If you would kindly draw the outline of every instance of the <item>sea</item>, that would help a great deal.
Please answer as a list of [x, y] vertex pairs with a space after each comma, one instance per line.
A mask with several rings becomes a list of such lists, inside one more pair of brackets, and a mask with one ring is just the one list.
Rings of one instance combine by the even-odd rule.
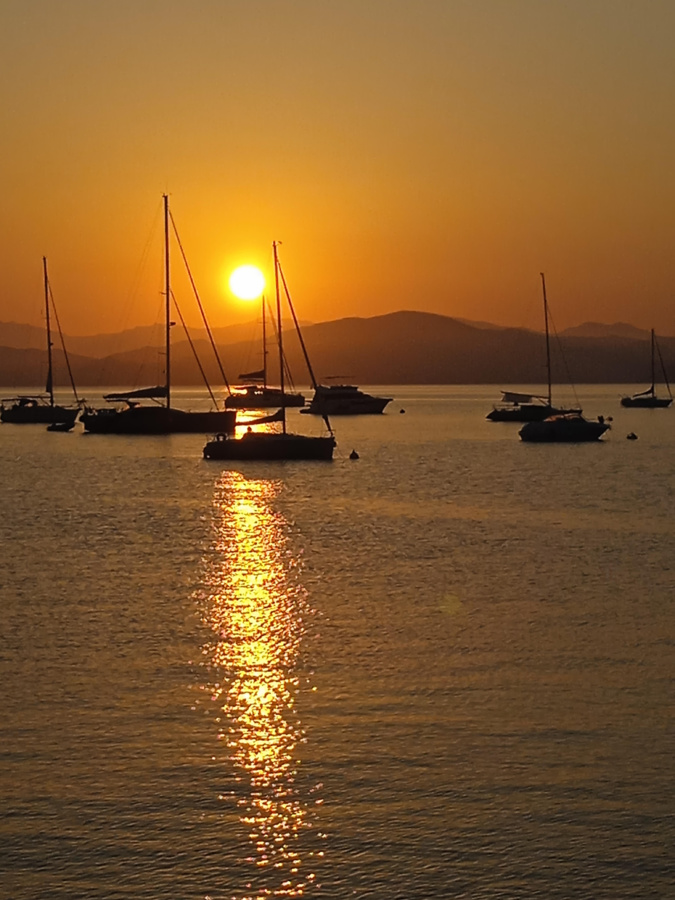
[[[203, 460], [204, 436], [128, 437], [46, 432], [44, 426], [0, 426], [0, 685], [0, 898], [34, 900], [258, 900], [262, 898], [511, 900], [664, 900], [675, 896], [674, 740], [675, 410], [622, 409], [623, 386], [579, 387], [584, 412], [613, 419], [605, 440], [585, 445], [524, 445], [515, 425], [485, 421], [499, 386], [377, 387], [393, 399], [384, 415], [334, 419], [338, 446], [334, 462], [228, 464]], [[320, 422], [291, 410], [289, 427], [317, 434]], [[174, 405], [198, 407], [199, 397], [183, 390]]]

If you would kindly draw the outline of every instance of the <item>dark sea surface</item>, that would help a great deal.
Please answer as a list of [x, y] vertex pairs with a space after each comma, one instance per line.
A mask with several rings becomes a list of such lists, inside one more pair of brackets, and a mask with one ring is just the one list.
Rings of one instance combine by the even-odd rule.
[[[498, 390], [482, 388], [388, 388], [395, 399], [386, 415], [335, 420], [339, 449], [334, 463], [224, 464], [202, 460], [203, 435], [140, 438], [48, 433], [41, 426], [0, 426], [0, 675], [2, 687], [0, 794], [0, 897], [5, 898], [130, 898], [240, 900], [247, 898], [535, 898], [597, 900], [672, 898], [675, 894], [673, 675], [675, 572], [675, 410], [622, 410], [617, 386], [581, 389], [585, 412], [614, 416], [613, 428], [603, 443], [577, 446], [522, 444], [516, 426], [485, 421]], [[293, 426], [317, 432], [316, 420], [291, 411]]]

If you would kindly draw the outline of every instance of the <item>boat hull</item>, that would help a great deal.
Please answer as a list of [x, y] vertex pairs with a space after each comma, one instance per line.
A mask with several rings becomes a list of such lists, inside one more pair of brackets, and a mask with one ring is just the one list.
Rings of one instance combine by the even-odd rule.
[[240, 409], [244, 410], [286, 407], [304, 407], [306, 398], [301, 394], [282, 392], [278, 390], [261, 389], [253, 391], [236, 392], [227, 397], [225, 404], [225, 409]]
[[72, 408], [39, 404], [35, 405], [16, 405], [9, 407], [4, 407], [0, 412], [0, 422], [11, 424], [64, 424], [72, 428], [80, 411], [79, 408]]
[[85, 411], [81, 418], [86, 433], [134, 435], [149, 435], [183, 433], [210, 433], [217, 432], [234, 434], [236, 422], [236, 411], [220, 411], [194, 412], [171, 408], [135, 406], [124, 410], [105, 409]]
[[372, 396], [361, 391], [354, 385], [318, 385], [309, 406], [300, 413], [327, 416], [381, 414], [392, 399]]
[[522, 423], [534, 421], [540, 421], [553, 415], [572, 412], [577, 413], [581, 410], [563, 410], [554, 408], [547, 405], [535, 404], [521, 404], [512, 406], [496, 407], [486, 416], [487, 420], [498, 422], [518, 422]]
[[268, 433], [247, 433], [240, 439], [219, 435], [206, 444], [203, 451], [204, 458], [208, 460], [253, 461], [332, 460], [336, 441], [332, 436], [318, 437], [304, 435]]
[[339, 401], [314, 404], [313, 402], [306, 409], [302, 409], [300, 413], [325, 416], [338, 416], [365, 415], [382, 414], [387, 404], [392, 401], [388, 398], [372, 398], [372, 400], [365, 402], [354, 402], [350, 401], [344, 402]]
[[667, 408], [673, 403], [672, 398], [646, 397], [623, 397], [621, 400], [621, 406], [631, 408]]
[[538, 422], [530, 422], [525, 424], [519, 433], [520, 439], [526, 442], [547, 443], [576, 443], [597, 441], [609, 429], [609, 425], [603, 422], [587, 420], [580, 416], [562, 417], [554, 417]]

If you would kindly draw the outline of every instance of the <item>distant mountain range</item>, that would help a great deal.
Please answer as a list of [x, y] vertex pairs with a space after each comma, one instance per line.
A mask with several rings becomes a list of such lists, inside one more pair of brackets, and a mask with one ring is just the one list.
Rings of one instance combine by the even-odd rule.
[[[304, 326], [303, 333], [319, 381], [335, 376], [358, 384], [542, 384], [545, 380], [545, 343], [543, 333], [521, 328], [508, 328], [423, 312], [404, 311], [368, 318], [353, 317]], [[566, 384], [568, 370], [575, 383], [620, 383], [641, 384], [649, 382], [649, 332], [621, 322], [611, 325], [588, 323], [565, 331], [552, 341], [554, 380]], [[65, 338], [76, 383], [88, 387], [117, 386], [135, 387], [163, 382], [162, 328], [144, 327], [113, 334]], [[11, 387], [43, 384], [46, 365], [43, 329], [13, 323], [0, 323], [0, 384]], [[213, 330], [230, 381], [236, 384], [238, 373], [261, 367], [261, 336], [255, 322]], [[189, 346], [176, 330], [172, 347], [173, 384], [191, 386], [203, 383]], [[191, 334], [210, 381], [216, 386], [221, 381], [205, 331]], [[290, 367], [299, 385], [308, 381], [297, 337], [289, 330], [285, 344]], [[659, 342], [668, 370], [675, 372], [675, 338], [663, 337]], [[55, 344], [55, 381], [63, 387], [69, 382], [57, 337]]]
[[588, 322], [580, 325], [568, 328], [561, 332], [561, 336], [574, 337], [593, 337], [597, 338], [614, 337], [619, 337], [637, 340], [646, 340], [650, 338], [650, 331], [638, 328], [632, 325], [625, 323], [616, 323], [609, 325], [592, 322]]
[[[68, 353], [97, 358], [102, 358], [112, 355], [142, 349], [146, 347], [159, 347], [164, 345], [164, 326], [158, 324], [133, 328], [122, 332], [89, 336], [64, 336]], [[0, 324], [0, 347], [9, 347], [17, 349], [36, 349], [41, 350], [45, 348], [45, 328], [11, 322]], [[219, 345], [251, 340], [257, 327], [255, 321], [212, 330]], [[207, 336], [205, 329], [194, 329], [190, 333], [193, 340], [206, 340]], [[53, 336], [54, 346], [58, 348], [60, 344], [58, 336]], [[174, 338], [178, 343], [181, 338], [176, 332]]]

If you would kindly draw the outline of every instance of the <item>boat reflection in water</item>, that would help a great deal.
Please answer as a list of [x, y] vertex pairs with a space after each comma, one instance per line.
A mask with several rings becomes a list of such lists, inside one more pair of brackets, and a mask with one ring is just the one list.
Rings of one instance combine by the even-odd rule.
[[218, 684], [207, 685], [222, 712], [220, 737], [227, 748], [227, 758], [240, 785], [234, 793], [221, 798], [238, 802], [240, 820], [248, 832], [254, 850], [246, 862], [255, 866], [243, 897], [302, 896], [315, 881], [309, 848], [301, 855], [301, 831], [311, 828], [310, 807], [316, 805], [317, 797], [302, 797], [295, 782], [297, 771], [297, 744], [305, 739], [295, 704], [300, 682], [295, 672], [307, 617], [310, 612], [303, 589], [296, 576], [297, 562], [290, 549], [285, 532], [288, 523], [272, 506], [282, 483], [270, 480], [248, 480], [238, 472], [223, 472], [216, 486], [214, 516], [216, 532], [215, 561], [207, 577], [206, 624], [216, 635], [215, 642], [205, 650]]

